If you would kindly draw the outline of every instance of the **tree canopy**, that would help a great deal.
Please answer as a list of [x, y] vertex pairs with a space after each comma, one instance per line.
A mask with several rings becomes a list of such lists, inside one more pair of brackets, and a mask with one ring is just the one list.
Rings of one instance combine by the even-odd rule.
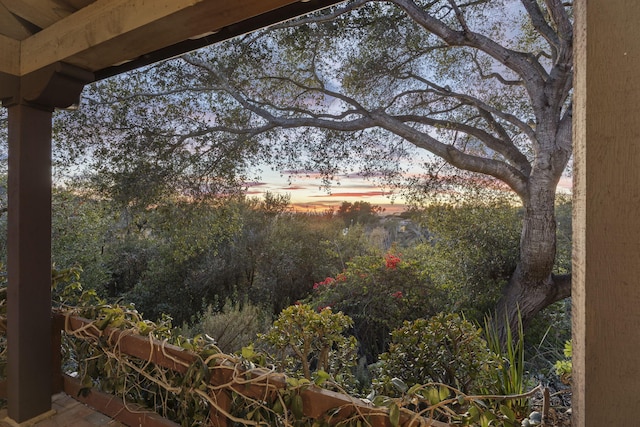
[[[570, 277], [552, 274], [556, 253], [555, 193], [557, 184], [571, 159], [572, 5], [560, 0], [476, 0], [352, 0], [338, 6], [120, 77], [95, 84], [85, 94], [81, 111], [59, 128], [58, 141], [71, 147], [69, 161], [91, 155], [91, 171], [103, 172], [97, 184], [129, 200], [151, 196], [171, 185], [191, 194], [222, 194], [244, 180], [251, 162], [269, 161], [274, 168], [292, 167], [319, 172], [330, 182], [344, 172], [354, 171], [392, 185], [401, 183], [401, 177], [412, 160], [426, 163], [416, 183], [441, 183], [454, 174], [473, 181], [475, 176], [487, 176], [516, 193], [524, 206], [518, 263], [501, 305], [514, 321], [516, 306], [526, 321], [547, 305], [570, 294]], [[136, 175], [144, 181], [129, 180]]]

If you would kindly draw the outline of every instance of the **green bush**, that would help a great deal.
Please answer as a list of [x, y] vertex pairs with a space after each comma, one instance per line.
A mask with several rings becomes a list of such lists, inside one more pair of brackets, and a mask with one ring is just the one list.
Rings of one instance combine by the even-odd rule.
[[379, 393], [387, 395], [397, 395], [398, 391], [392, 380], [400, 379], [409, 387], [433, 382], [445, 384], [455, 388], [466, 394], [488, 389], [495, 389], [497, 378], [490, 372], [500, 367], [500, 358], [490, 350], [482, 336], [482, 330], [457, 314], [441, 313], [429, 319], [418, 319], [414, 321], [405, 321], [403, 326], [392, 332], [392, 341], [387, 352], [382, 354], [378, 366], [379, 371], [374, 386]]
[[416, 259], [428, 275], [435, 286], [442, 290], [448, 298], [438, 311], [464, 312], [467, 319], [481, 323], [485, 315], [493, 310], [517, 264], [521, 229], [521, 212], [511, 199], [503, 198], [479, 201], [465, 201], [459, 204], [437, 204], [430, 206], [416, 216], [415, 220], [428, 229], [430, 236], [429, 242], [417, 245], [412, 250]]
[[337, 383], [347, 388], [354, 386], [355, 382], [351, 369], [356, 365], [356, 356], [357, 342], [354, 337], [345, 335], [345, 331], [352, 326], [352, 320], [341, 312], [335, 313], [328, 307], [317, 311], [307, 305], [301, 304], [291, 306], [283, 310], [270, 329], [266, 334], [259, 335], [259, 343], [269, 346], [268, 353], [273, 362], [287, 374], [295, 376], [304, 376], [307, 380], [312, 380], [312, 374], [316, 375], [322, 371], [334, 378]]

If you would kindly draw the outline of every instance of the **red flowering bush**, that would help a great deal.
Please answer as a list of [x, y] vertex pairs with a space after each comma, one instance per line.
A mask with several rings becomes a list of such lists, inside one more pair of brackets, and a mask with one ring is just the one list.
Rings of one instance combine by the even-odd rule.
[[337, 281], [336, 280], [336, 279], [329, 277], [327, 277], [324, 281], [318, 282], [313, 285], [313, 289], [316, 290], [320, 288], [322, 286], [327, 286]]
[[398, 255], [397, 255], [390, 253], [386, 253], [384, 257], [385, 261], [385, 265], [387, 269], [396, 269], [401, 260]]
[[365, 256], [357, 257], [347, 264], [347, 268], [334, 278], [330, 277], [313, 285], [314, 292], [307, 302], [318, 310], [329, 307], [337, 311], [342, 311], [354, 320], [353, 333], [360, 344], [360, 352], [370, 362], [376, 361], [378, 355], [386, 351], [391, 331], [402, 325], [403, 320], [411, 320], [421, 317], [428, 317], [439, 311], [441, 297], [417, 261], [392, 251], [380, 256]]

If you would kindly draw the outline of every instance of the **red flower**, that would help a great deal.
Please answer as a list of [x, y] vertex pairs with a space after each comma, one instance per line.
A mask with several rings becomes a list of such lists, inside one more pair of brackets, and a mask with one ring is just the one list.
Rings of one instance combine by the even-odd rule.
[[403, 295], [402, 291], [398, 291], [394, 293], [393, 292], [392, 297], [399, 299], [403, 297]]
[[401, 260], [398, 256], [389, 253], [385, 255], [385, 262], [386, 268], [391, 269], [395, 269], [397, 266], [401, 261]]
[[335, 281], [336, 280], [338, 282], [343, 282], [347, 280], [346, 274], [344, 273], [339, 273], [336, 277]]
[[328, 276], [325, 280], [320, 282], [314, 283], [313, 288], [315, 290], [319, 289], [322, 286], [330, 285], [336, 281], [336, 279], [329, 277]]

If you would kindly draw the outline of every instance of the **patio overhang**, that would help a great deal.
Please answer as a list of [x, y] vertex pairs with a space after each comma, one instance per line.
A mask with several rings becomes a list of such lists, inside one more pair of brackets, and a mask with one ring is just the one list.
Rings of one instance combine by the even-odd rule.
[[[207, 0], [158, 0], [154, 1], [134, 0], [3, 0], [0, 4], [0, 73], [23, 76], [57, 62], [63, 62], [94, 73], [99, 76], [104, 76], [180, 54], [221, 40], [338, 3], [344, 0], [237, 0], [230, 2]], [[130, 62], [134, 63], [124, 68], [120, 66]]]

